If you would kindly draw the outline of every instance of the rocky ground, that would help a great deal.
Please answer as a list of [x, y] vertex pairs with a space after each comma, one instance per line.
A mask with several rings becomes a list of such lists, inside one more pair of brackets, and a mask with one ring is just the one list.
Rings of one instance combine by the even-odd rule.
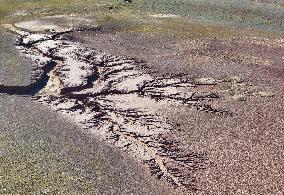
[[[278, 20], [273, 21], [265, 33], [253, 30], [244, 30], [235, 29], [234, 35], [227, 36], [232, 30], [225, 29], [217, 32], [212, 26], [188, 28], [181, 28], [193, 34], [204, 28], [213, 36], [191, 36], [172, 29], [173, 35], [167, 32], [162, 28], [176, 26], [185, 15], [172, 13], [150, 15], [158, 27], [153, 27], [142, 22], [143, 27], [131, 26], [114, 21], [98, 25], [95, 18], [90, 16], [67, 15], [49, 16], [34, 20], [2, 25], [8, 30], [18, 36], [15, 45], [16, 64], [29, 64], [28, 69], [24, 69], [20, 66], [4, 66], [3, 77], [19, 71], [31, 77], [30, 82], [24, 81], [20, 84], [16, 82], [1, 82], [0, 91], [4, 97], [19, 105], [28, 104], [32, 114], [49, 125], [51, 119], [41, 118], [40, 110], [33, 110], [34, 106], [43, 105], [43, 109], [51, 110], [49, 116], [54, 115], [60, 118], [52, 123], [59, 124], [65, 121], [77, 126], [75, 130], [67, 134], [65, 123], [59, 132], [56, 126], [40, 126], [45, 133], [36, 133], [45, 140], [50, 140], [50, 135], [59, 145], [66, 142], [67, 146], [53, 146], [57, 149], [53, 153], [55, 157], [66, 150], [58, 149], [76, 146], [75, 150], [85, 147], [86, 151], [73, 152], [65, 158], [60, 158], [59, 173], [62, 165], [75, 159], [76, 163], [62, 171], [77, 176], [82, 175], [84, 183], [74, 184], [69, 177], [59, 177], [71, 186], [86, 186], [84, 193], [153, 194], [174, 193], [168, 187], [158, 187], [162, 184], [175, 189], [175, 193], [194, 194], [283, 194], [283, 151], [284, 147], [283, 132], [283, 66], [284, 42], [281, 33], [272, 31], [278, 31]], [[89, 161], [99, 142], [98, 159], [82, 168], [80, 174], [73, 169]], [[111, 164], [106, 169], [99, 167], [102, 171], [95, 172], [89, 170], [99, 162]], [[161, 8], [167, 12], [172, 8], [166, 2]], [[117, 161], [130, 167], [114, 167]], [[32, 135], [31, 143], [35, 142], [35, 148], [40, 148]], [[149, 31], [163, 29], [158, 35]], [[269, 24], [259, 19], [263, 28]], [[195, 0], [183, 6], [196, 5]], [[102, 182], [97, 172], [106, 177]], [[11, 39], [2, 39], [2, 42], [11, 42]], [[73, 140], [77, 133], [80, 141]], [[105, 183], [110, 183], [110, 187], [103, 187]], [[282, 18], [272, 14], [271, 18]], [[108, 10], [119, 9], [110, 6]], [[130, 181], [132, 175], [139, 175]], [[246, 31], [257, 35], [247, 35]], [[2, 54], [2, 59], [10, 59]], [[234, 25], [239, 23], [232, 18]], [[143, 182], [136, 184], [141, 177]], [[118, 171], [123, 174], [117, 178]], [[219, 33], [226, 36], [214, 36]], [[280, 6], [277, 13], [283, 10]], [[55, 139], [53, 135], [60, 133]], [[233, 5], [240, 8], [238, 3]], [[124, 173], [125, 168], [130, 171]], [[5, 50], [14, 50], [10, 47]], [[245, 22], [241, 25], [249, 25]], [[31, 125], [37, 122], [31, 121]]]

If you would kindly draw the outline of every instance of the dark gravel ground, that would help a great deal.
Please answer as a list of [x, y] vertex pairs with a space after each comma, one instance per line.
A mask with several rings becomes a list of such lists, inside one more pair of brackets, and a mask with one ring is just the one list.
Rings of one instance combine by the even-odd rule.
[[16, 39], [10, 34], [9, 34], [0, 28], [0, 82], [0, 86], [1, 84], [10, 85], [27, 85], [30, 81], [31, 65], [31, 61], [28, 60], [20, 56], [19, 53], [12, 43], [14, 43]]
[[[77, 127], [67, 122], [56, 113], [32, 101], [28, 97], [10, 96], [2, 94], [0, 100], [0, 194], [36, 194], [40, 193], [55, 194], [173, 194], [174, 192], [158, 183], [150, 179], [149, 171], [141, 170], [142, 165], [130, 158], [122, 157], [125, 156], [115, 149], [108, 147], [90, 135], [86, 135]], [[29, 61], [25, 61], [13, 48], [14, 38], [5, 34], [1, 34], [0, 40], [1, 44], [0, 60], [1, 68], [1, 77], [3, 84], [12, 85], [26, 85], [29, 81]], [[13, 59], [13, 64], [8, 63]]]

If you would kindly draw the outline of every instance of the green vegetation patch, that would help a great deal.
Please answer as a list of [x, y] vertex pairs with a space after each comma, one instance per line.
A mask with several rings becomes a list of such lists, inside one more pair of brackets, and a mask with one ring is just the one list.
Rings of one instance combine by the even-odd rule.
[[[76, 174], [69, 169], [70, 164], [66, 161], [64, 161], [59, 151], [64, 143], [59, 144], [47, 139], [33, 139], [33, 136], [29, 137], [26, 136], [22, 133], [11, 132], [7, 130], [1, 130], [0, 143], [1, 148], [0, 163], [0, 194], [78, 194], [82, 193], [89, 194], [96, 191], [96, 184], [89, 178], [83, 175]], [[70, 151], [77, 149], [72, 147], [72, 145], [68, 144]]]
[[212, 22], [213, 24], [218, 23], [228, 25], [234, 25], [264, 29], [274, 31], [283, 31], [284, 27], [283, 23], [284, 19], [284, 7], [277, 4], [271, 3], [267, 4], [255, 1], [245, 0], [202, 0], [204, 1], [196, 0], [159, 0], [155, 1], [147, 0], [135, 0], [135, 5], [141, 9], [159, 13], [180, 15], [192, 19], [197, 19], [203, 21]]

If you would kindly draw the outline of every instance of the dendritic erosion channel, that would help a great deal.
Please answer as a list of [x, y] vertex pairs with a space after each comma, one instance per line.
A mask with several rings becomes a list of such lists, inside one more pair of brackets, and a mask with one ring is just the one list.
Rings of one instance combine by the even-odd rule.
[[[170, 106], [185, 106], [201, 112], [228, 117], [233, 114], [228, 110], [214, 108], [211, 103], [223, 96], [215, 92], [205, 93], [197, 89], [203, 86], [213, 86], [226, 83], [237, 91], [240, 85], [244, 86], [244, 82], [237, 77], [221, 80], [210, 78], [203, 78], [183, 79], [172, 76], [168, 77], [155, 77], [140, 68], [147, 64], [134, 58], [121, 57], [102, 52], [93, 48], [89, 48], [80, 43], [64, 38], [64, 34], [76, 31], [91, 31], [99, 30], [98, 28], [82, 29], [78, 28], [64, 31], [43, 34], [37, 33], [32, 33], [16, 29], [12, 30], [19, 35], [16, 46], [20, 52], [35, 62], [33, 69], [31, 85], [23, 86], [0, 86], [0, 92], [12, 95], [20, 95], [31, 96], [34, 101], [40, 102], [54, 109], [78, 125], [83, 129], [107, 141], [110, 145], [115, 146], [125, 151], [148, 166], [152, 174], [179, 189], [196, 190], [196, 182], [193, 176], [195, 172], [206, 168], [208, 161], [205, 154], [184, 151], [178, 147], [178, 142], [164, 135], [178, 129], [177, 125], [170, 122], [157, 111]], [[249, 95], [257, 93], [254, 91], [247, 90], [238, 92]]]

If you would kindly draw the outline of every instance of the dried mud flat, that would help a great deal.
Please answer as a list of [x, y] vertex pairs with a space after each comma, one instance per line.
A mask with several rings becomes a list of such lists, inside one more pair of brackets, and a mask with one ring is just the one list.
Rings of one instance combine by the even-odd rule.
[[[171, 72], [164, 69], [157, 74], [150, 72], [149, 67], [154, 69], [162, 65], [155, 61], [147, 60], [147, 50], [144, 55], [136, 55], [125, 57], [128, 53], [123, 53], [123, 49], [129, 50], [111, 43], [112, 50], [103, 51], [94, 44], [80, 41], [76, 38], [81, 33], [92, 34], [99, 37], [100, 28], [95, 26], [89, 27], [60, 26], [39, 21], [15, 24], [18, 28], [7, 26], [20, 36], [15, 46], [27, 57], [36, 62], [33, 71], [32, 83], [26, 86], [0, 86], [0, 92], [6, 94], [31, 96], [33, 100], [40, 102], [54, 109], [89, 133], [93, 134], [108, 142], [112, 146], [117, 147], [132, 155], [135, 159], [143, 162], [156, 177], [181, 190], [186, 193], [197, 192], [210, 192], [202, 184], [210, 186], [200, 175], [206, 174], [220, 160], [212, 158], [213, 151], [205, 143], [202, 150], [202, 142], [196, 144], [196, 148], [189, 146], [188, 142], [193, 140], [185, 129], [202, 128], [209, 130], [206, 126], [210, 121], [200, 124], [196, 127], [195, 123], [189, 124], [196, 116], [210, 119], [219, 118], [224, 121], [230, 121], [240, 114], [237, 107], [244, 106], [244, 102], [255, 102], [275, 98], [273, 89], [267, 91], [260, 81], [258, 87], [248, 79], [246, 75], [239, 76], [238, 71], [215, 74], [216, 69], [199, 75], [190, 76], [190, 71], [183, 71], [184, 66], [178, 71]], [[209, 40], [186, 43], [192, 46], [187, 53], [183, 50], [175, 62], [182, 65], [185, 61], [177, 61], [186, 58], [187, 63], [203, 66], [207, 66], [223, 62], [253, 65], [265, 62], [265, 66], [269, 67], [274, 59], [264, 61], [259, 57], [248, 55], [226, 55], [230, 49], [233, 54], [240, 45], [258, 45], [262, 47], [276, 47], [277, 51], [283, 51], [283, 40], [277, 40], [273, 43], [264, 39]], [[178, 46], [187, 49], [181, 45], [174, 45], [171, 49], [179, 50]], [[31, 24], [37, 23], [37, 29], [31, 29]], [[214, 48], [214, 42], [218, 42], [220, 48]], [[98, 47], [104, 43], [107, 50], [107, 43], [97, 42]], [[229, 41], [233, 42], [234, 47], [227, 46]], [[100, 36], [102, 41], [106, 41], [107, 37]], [[282, 63], [281, 58], [274, 63]], [[279, 193], [281, 188], [274, 191]], [[208, 140], [214, 142], [210, 136]], [[231, 192], [235, 190], [226, 188]], [[280, 137], [280, 143], [284, 138]], [[147, 61], [139, 60], [143, 58]]]

